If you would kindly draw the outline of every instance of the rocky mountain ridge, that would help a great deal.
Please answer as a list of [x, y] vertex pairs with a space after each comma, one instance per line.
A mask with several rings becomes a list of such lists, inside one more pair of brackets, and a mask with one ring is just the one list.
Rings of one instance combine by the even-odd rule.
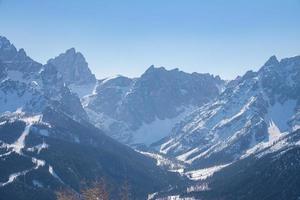
[[56, 199], [55, 192], [63, 188], [78, 192], [86, 186], [83, 182], [94, 182], [104, 177], [112, 191], [111, 199], [117, 199], [118, 188], [122, 182], [128, 181], [132, 188], [132, 193], [135, 199], [145, 199], [148, 193], [157, 191], [165, 187], [169, 187], [169, 181], [179, 183], [180, 176], [158, 168], [153, 160], [113, 140], [89, 122], [88, 116], [82, 106], [79, 96], [68, 87], [70, 84], [51, 62], [44, 65], [37, 63], [27, 56], [22, 58], [19, 54], [26, 55], [22, 50], [17, 50], [6, 38], [0, 37], [0, 67], [1, 71], [0, 78], [0, 175], [0, 199], [47, 199], [52, 200]]

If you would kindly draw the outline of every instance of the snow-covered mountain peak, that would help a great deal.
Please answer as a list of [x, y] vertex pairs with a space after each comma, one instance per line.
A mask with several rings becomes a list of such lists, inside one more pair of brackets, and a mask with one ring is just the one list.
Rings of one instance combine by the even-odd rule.
[[279, 62], [276, 56], [274, 55], [272, 56], [265, 62], [264, 66], [276, 65], [280, 63]]
[[0, 36], [0, 48], [8, 48], [12, 47], [13, 48], [14, 47], [6, 37]]
[[18, 56], [27, 57], [27, 55], [24, 49], [23, 48], [19, 49], [18, 53], [20, 55]]
[[81, 53], [80, 52], [76, 52], [76, 50], [73, 46], [72, 48], [66, 50], [65, 53], [66, 55], [73, 56], [77, 53], [78, 55], [79, 53], [81, 57], [83, 57]]
[[84, 57], [80, 52], [76, 52], [75, 48], [71, 48], [66, 51], [66, 52], [61, 54], [54, 58], [49, 60], [47, 63], [51, 64], [56, 67], [59, 72], [63, 75], [64, 80], [66, 84], [74, 84], [78, 85], [91, 84], [91, 83], [95, 84], [96, 80], [95, 76], [90, 70], [86, 61]]
[[7, 60], [11, 59], [16, 55], [17, 51], [16, 47], [12, 44], [11, 44], [9, 40], [5, 37], [0, 36], [0, 60], [2, 60], [2, 62], [6, 62]]
[[143, 75], [147, 74], [156, 73], [167, 71], [165, 68], [161, 66], [162, 67], [156, 67], [155, 65], [151, 65], [144, 73]]
[[1, 40], [3, 45], [0, 49], [0, 112], [7, 112], [5, 111], [13, 112], [20, 109], [28, 113], [40, 113], [48, 106], [57, 108], [69, 115], [86, 120], [87, 118], [86, 114], [81, 105], [78, 97], [74, 94], [66, 91], [65, 87], [63, 78], [56, 68], [56, 67], [51, 64], [43, 65], [31, 59], [26, 53], [24, 49], [17, 50], [7, 39], [2, 37]]
[[18, 71], [24, 73], [33, 73], [39, 71], [42, 67], [41, 63], [36, 62], [26, 55], [25, 50], [23, 49], [17, 50], [15, 46], [11, 44], [9, 40], [4, 37], [0, 37], [0, 61], [4, 64], [5, 64], [7, 69], [10, 70]]

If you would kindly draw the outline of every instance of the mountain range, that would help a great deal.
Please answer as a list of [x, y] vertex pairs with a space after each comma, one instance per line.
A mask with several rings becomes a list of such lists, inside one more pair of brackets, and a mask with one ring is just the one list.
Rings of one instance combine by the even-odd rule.
[[212, 75], [195, 73], [189, 74], [175, 69], [169, 71], [162, 67], [158, 68], [151, 66], [138, 78], [128, 78], [123, 76], [119, 76], [102, 80], [98, 82], [93, 94], [85, 97], [83, 101], [83, 105], [91, 119], [98, 127], [110, 133], [112, 137], [126, 144], [134, 145], [139, 144], [149, 145], [170, 134], [171, 128], [181, 119], [195, 108], [208, 102], [219, 94], [224, 86], [224, 81]]
[[150, 66], [140, 77], [130, 78], [122, 75], [98, 80], [91, 71], [83, 55], [72, 48], [43, 64], [36, 62], [27, 55], [23, 49], [19, 50], [4, 37], [0, 37], [0, 186], [0, 196], [6, 199], [25, 199], [19, 197], [24, 195], [30, 199], [35, 199], [35, 194], [43, 195], [43, 199], [55, 199], [55, 191], [62, 187], [79, 192], [84, 183], [105, 177], [114, 192], [126, 179], [132, 186], [133, 199], [271, 199], [296, 199], [300, 197], [299, 183], [300, 107], [300, 56], [285, 58], [279, 61], [274, 55], [257, 71], [249, 71], [233, 80], [226, 81], [217, 76], [205, 73], [186, 73], [178, 69], [168, 70], [163, 67]]
[[[63, 188], [70, 189], [78, 192], [87, 184], [104, 178], [111, 190], [111, 199], [118, 199], [118, 189], [126, 180], [130, 183], [133, 199], [146, 199], [148, 193], [170, 187], [170, 182], [177, 184], [182, 178], [175, 174], [161, 169], [156, 164], [154, 160], [143, 155], [126, 146], [119, 143], [109, 137], [89, 122], [89, 118], [81, 103], [79, 96], [68, 87], [71, 84], [75, 84], [79, 87], [88, 82], [71, 82], [72, 78], [77, 79], [67, 74], [61, 73], [55, 66], [56, 62], [50, 61], [44, 65], [38, 63], [29, 58], [22, 49], [18, 50], [5, 38], [1, 36], [0, 41], [1, 68], [0, 91], [1, 110], [0, 125], [0, 199], [56, 199], [55, 192]], [[62, 59], [65, 65], [81, 69], [87, 64], [80, 55], [70, 50], [66, 53], [70, 53], [78, 59], [79, 66], [74, 65], [67, 59]], [[91, 82], [96, 82], [93, 75], [87, 76]], [[81, 70], [89, 73], [89, 70]]]
[[299, 182], [299, 147], [300, 141], [299, 128], [300, 72], [300, 56], [283, 59], [279, 62], [273, 55], [257, 72], [249, 71], [242, 76], [228, 83], [225, 90], [214, 100], [196, 110], [177, 125], [172, 131], [172, 135], [157, 143], [156, 146], [161, 154], [174, 157], [187, 164], [182, 173], [199, 182], [186, 190], [178, 193], [185, 193], [184, 196], [202, 199], [298, 199], [300, 192], [297, 186]]

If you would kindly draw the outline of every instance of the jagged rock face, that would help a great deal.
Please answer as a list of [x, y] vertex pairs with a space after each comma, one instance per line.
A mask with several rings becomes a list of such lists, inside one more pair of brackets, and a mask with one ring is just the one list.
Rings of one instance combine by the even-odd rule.
[[300, 81], [300, 56], [295, 56], [297, 57], [283, 59], [279, 62], [268, 65], [265, 64], [260, 71], [262, 73], [262, 83], [263, 87], [267, 89], [266, 93], [274, 99], [277, 94], [279, 99], [283, 100], [286, 98], [295, 98], [295, 99], [299, 98], [299, 94], [300, 88], [299, 89]]
[[109, 80], [104, 80], [100, 82], [96, 89], [96, 94], [89, 97], [84, 100], [86, 100], [88, 104], [86, 106], [91, 109], [95, 111], [100, 113], [104, 113], [109, 116], [112, 117], [117, 117], [118, 113], [117, 113], [119, 106], [120, 108], [121, 101], [128, 91], [130, 87], [134, 84], [134, 80], [126, 77], [120, 76], [117, 77]]
[[[169, 123], [169, 129], [174, 124], [176, 120], [167, 122], [165, 120], [173, 119], [186, 112], [191, 108], [201, 105], [208, 102], [214, 98], [219, 94], [219, 87], [225, 84], [220, 78], [207, 74], [200, 74], [196, 73], [190, 74], [182, 72], [177, 69], [169, 71], [162, 67], [158, 68], [151, 66], [141, 77], [133, 79], [120, 76], [113, 78], [100, 81], [96, 89], [96, 94], [90, 96], [84, 99], [85, 108], [90, 112], [90, 118], [96, 122], [102, 121], [99, 126], [106, 126], [114, 138], [127, 143], [142, 142], [140, 141], [135, 141], [133, 132], [138, 131], [144, 125], [148, 125], [156, 122], [156, 127], [164, 126], [162, 124]], [[169, 130], [162, 131], [153, 129], [159, 139], [163, 136], [169, 134]], [[158, 138], [154, 137], [148, 141], [143, 141], [149, 144]], [[99, 116], [95, 117], [95, 112]]]
[[160, 151], [167, 154], [177, 156], [177, 158], [198, 167], [207, 167], [231, 162], [241, 157], [252, 153], [259, 149], [260, 147], [270, 145], [285, 134], [294, 130], [298, 127], [299, 121], [297, 117], [299, 112], [299, 90], [300, 56], [296, 57], [284, 59], [278, 62], [276, 57], [271, 57], [261, 69], [257, 72], [249, 71], [242, 77], [227, 85], [227, 89], [223, 92], [217, 100], [200, 108], [180, 123], [174, 130], [174, 135], [163, 141], [160, 146]]
[[93, 83], [97, 82], [95, 77], [91, 72], [88, 66], [88, 64], [83, 56], [80, 52], [76, 52], [74, 48], [72, 48], [54, 58], [49, 60], [47, 64], [51, 64], [57, 68], [57, 69], [62, 75], [65, 83], [69, 85], [70, 84], [78, 84], [80, 85], [85, 84]]
[[17, 110], [29, 113], [40, 113], [48, 106], [58, 107], [67, 114], [77, 119], [88, 120], [87, 116], [80, 103], [79, 99], [75, 94], [71, 93], [64, 83], [63, 77], [53, 65], [49, 64], [44, 66], [34, 61], [29, 57], [28, 57], [23, 49], [17, 51], [15, 47], [5, 38], [1, 36], [0, 41], [0, 70], [1, 68], [0, 77], [0, 100], [1, 104], [0, 108], [0, 112], [14, 112]]
[[6, 64], [9, 69], [11, 70], [15, 70], [24, 72], [29, 73], [33, 72], [37, 72], [42, 68], [41, 64], [36, 62], [26, 55], [24, 49], [17, 50], [14, 45], [10, 43], [10, 41], [5, 38], [0, 36], [0, 59], [2, 63]]
[[63, 110], [63, 111], [74, 119], [80, 120], [84, 119], [82, 120], [88, 121], [88, 117], [85, 111], [82, 106], [79, 98], [66, 87], [62, 87], [60, 93], [61, 95], [58, 106], [59, 108], [57, 109]]
[[[42, 91], [40, 90], [37, 82], [31, 80], [32, 71], [29, 76], [27, 72], [28, 71], [24, 72], [15, 70], [11, 70], [12, 62], [8, 65], [0, 61], [0, 71], [1, 69], [0, 76], [0, 113], [7, 112], [14, 112], [17, 110], [22, 110], [28, 112], [36, 112], [42, 110], [45, 104], [46, 100], [44, 96], [42, 95]], [[18, 64], [22, 65], [21, 63]]]
[[1, 54], [0, 59], [3, 61], [10, 60], [14, 60], [12, 59], [16, 56], [17, 52], [17, 49], [11, 44], [9, 40], [8, 40], [4, 37], [0, 36], [0, 48]]
[[[137, 121], [149, 123], [153, 121], [156, 117], [159, 119], [172, 118], [176, 116], [181, 112], [180, 107], [184, 107], [189, 105], [198, 106], [203, 104], [216, 97], [219, 91], [217, 85], [222, 83], [222, 81], [208, 74], [189, 74], [176, 70], [167, 71], [163, 68], [158, 68], [150, 67], [135, 83], [131, 93], [129, 93], [120, 111], [124, 110], [125, 116], [123, 119], [132, 117], [132, 123]], [[132, 113], [131, 111], [136, 111], [136, 113]]]

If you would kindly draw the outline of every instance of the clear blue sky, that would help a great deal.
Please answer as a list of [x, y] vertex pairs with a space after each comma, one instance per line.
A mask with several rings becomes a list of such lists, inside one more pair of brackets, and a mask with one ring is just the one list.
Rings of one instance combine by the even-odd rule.
[[31, 57], [43, 63], [72, 46], [84, 54], [93, 72], [100, 78], [117, 74], [123, 74], [131, 77], [138, 76], [150, 65], [163, 66], [170, 69], [176, 67], [188, 72], [207, 72], [218, 74], [227, 79], [232, 78], [250, 69], [256, 69], [264, 63], [268, 57], [274, 54], [280, 58], [300, 55], [300, 0], [0, 0], [0, 35], [6, 36], [19, 48], [23, 47]]

